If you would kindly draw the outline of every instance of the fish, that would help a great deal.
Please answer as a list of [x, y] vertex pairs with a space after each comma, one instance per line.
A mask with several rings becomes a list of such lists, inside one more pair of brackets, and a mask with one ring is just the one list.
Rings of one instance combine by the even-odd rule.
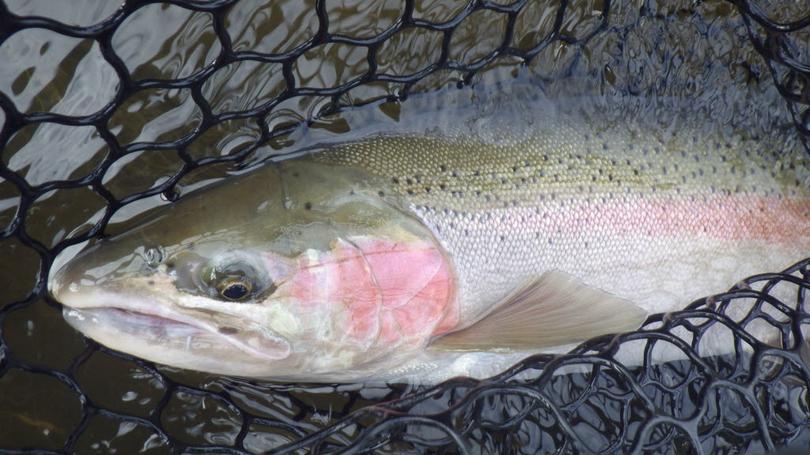
[[801, 147], [744, 132], [724, 136], [681, 125], [666, 135], [622, 124], [600, 129], [583, 119], [560, 116], [535, 126], [531, 134], [486, 142], [472, 135], [380, 134], [338, 145], [322, 146], [191, 194], [150, 214], [142, 223], [116, 236], [94, 240], [71, 260], [51, 272], [48, 287], [70, 325], [103, 345], [161, 364], [209, 373], [281, 381], [332, 382], [434, 381], [461, 374], [480, 377], [494, 374], [533, 352], [549, 352], [592, 337], [636, 330], [651, 312], [668, 311], [697, 298], [723, 291], [749, 274], [783, 268], [810, 255], [810, 165]]

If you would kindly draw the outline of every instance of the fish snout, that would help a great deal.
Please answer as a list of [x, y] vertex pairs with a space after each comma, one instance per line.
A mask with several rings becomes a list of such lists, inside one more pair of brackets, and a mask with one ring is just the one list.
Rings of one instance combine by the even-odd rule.
[[79, 290], [81, 273], [72, 263], [69, 262], [60, 266], [55, 265], [51, 268], [47, 282], [47, 291], [50, 296], [57, 301], [64, 304], [65, 297], [70, 294], [75, 293]]
[[100, 248], [101, 244], [96, 244], [73, 256], [64, 252], [56, 258], [50, 271], [47, 283], [47, 291], [53, 298], [61, 303], [68, 305], [75, 301], [76, 297], [87, 293], [93, 290], [102, 288], [107, 291], [115, 291], [127, 286], [127, 282], [132, 278], [148, 278], [154, 274], [155, 268], [150, 266], [148, 261], [144, 254], [139, 254], [138, 249], [112, 250]]

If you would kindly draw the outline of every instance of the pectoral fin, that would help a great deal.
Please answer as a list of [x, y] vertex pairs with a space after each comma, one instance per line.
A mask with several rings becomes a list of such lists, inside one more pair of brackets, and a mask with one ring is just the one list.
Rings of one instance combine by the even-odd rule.
[[491, 312], [470, 326], [435, 339], [430, 345], [429, 349], [458, 351], [499, 350], [518, 351], [563, 345], [606, 334], [635, 330], [642, 324], [647, 315], [645, 311], [633, 303], [586, 285], [570, 275], [556, 271], [550, 271], [518, 288]]

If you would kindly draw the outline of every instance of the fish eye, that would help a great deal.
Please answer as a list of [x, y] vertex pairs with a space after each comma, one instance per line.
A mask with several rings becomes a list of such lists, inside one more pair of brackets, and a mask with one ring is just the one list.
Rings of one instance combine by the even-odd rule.
[[253, 287], [252, 283], [249, 280], [229, 278], [231, 277], [221, 280], [217, 287], [220, 296], [227, 300], [234, 301], [241, 301], [250, 295]]
[[196, 280], [199, 292], [221, 300], [233, 302], [248, 302], [253, 298], [259, 298], [275, 291], [275, 284], [268, 278], [266, 273], [260, 273], [261, 268], [254, 266], [248, 261], [233, 258], [224, 260], [219, 258], [198, 269]]

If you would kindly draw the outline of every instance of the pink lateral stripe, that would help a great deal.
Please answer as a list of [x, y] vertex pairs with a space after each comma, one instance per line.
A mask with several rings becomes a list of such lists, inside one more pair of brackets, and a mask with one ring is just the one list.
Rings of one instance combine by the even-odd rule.
[[623, 235], [674, 236], [681, 235], [705, 235], [712, 238], [734, 241], [761, 240], [780, 245], [810, 245], [810, 200], [744, 195], [733, 195], [704, 198], [656, 199], [631, 199], [622, 201], [612, 200], [602, 203], [577, 204], [563, 208], [556, 216], [549, 217], [547, 222], [577, 233], [603, 231]]

